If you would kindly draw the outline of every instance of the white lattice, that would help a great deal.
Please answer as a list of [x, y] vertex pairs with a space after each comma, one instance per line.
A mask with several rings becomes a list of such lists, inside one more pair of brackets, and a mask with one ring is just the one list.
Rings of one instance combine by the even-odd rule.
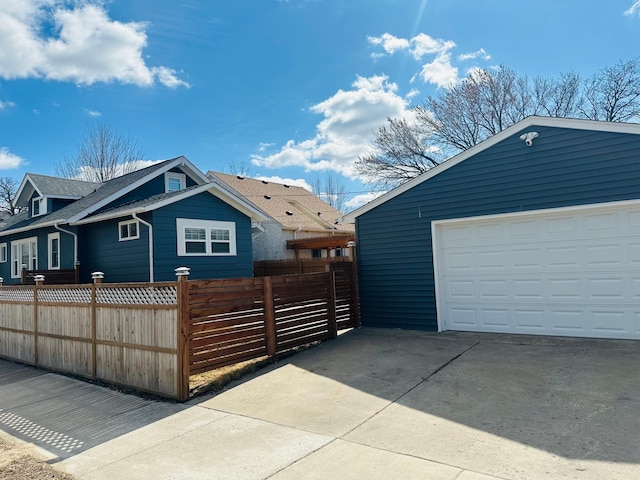
[[63, 288], [41, 289], [38, 290], [38, 302], [44, 302], [69, 303], [91, 303], [91, 288]]
[[177, 304], [177, 290], [175, 286], [131, 287], [99, 287], [96, 294], [97, 303], [108, 304], [157, 304], [166, 305]]
[[24, 288], [20, 288], [2, 287], [0, 290], [0, 301], [12, 301], [29, 302], [33, 302], [34, 297], [32, 289]]

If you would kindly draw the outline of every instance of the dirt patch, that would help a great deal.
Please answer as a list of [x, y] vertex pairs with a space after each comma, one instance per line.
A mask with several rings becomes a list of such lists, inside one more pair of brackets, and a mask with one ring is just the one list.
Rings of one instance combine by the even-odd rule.
[[10, 443], [0, 438], [0, 479], [7, 480], [30, 480], [34, 479], [51, 480], [72, 480], [75, 478], [68, 474], [57, 471], [45, 462], [37, 458], [34, 454], [34, 449], [32, 445], [26, 444]]

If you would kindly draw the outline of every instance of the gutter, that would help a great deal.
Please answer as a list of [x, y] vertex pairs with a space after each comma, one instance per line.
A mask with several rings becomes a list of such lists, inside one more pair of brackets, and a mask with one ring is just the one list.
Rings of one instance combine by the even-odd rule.
[[59, 227], [58, 222], [57, 222], [52, 226], [57, 230], [66, 233], [73, 236], [74, 240], [74, 269], [78, 264], [78, 239], [77, 234], [71, 231], [63, 229], [64, 228]]
[[137, 212], [131, 212], [132, 218], [138, 221], [148, 227], [149, 233], [149, 273], [150, 277], [149, 281], [154, 283], [154, 263], [153, 240], [153, 225], [137, 216]]

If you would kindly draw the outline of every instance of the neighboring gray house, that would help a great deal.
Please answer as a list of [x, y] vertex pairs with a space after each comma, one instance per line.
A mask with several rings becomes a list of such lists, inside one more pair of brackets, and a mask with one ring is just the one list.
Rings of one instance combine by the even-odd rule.
[[348, 256], [346, 244], [355, 237], [353, 225], [341, 223], [343, 214], [304, 188], [210, 171], [206, 175], [214, 181], [220, 182], [254, 204], [269, 216], [268, 221], [253, 225], [253, 260], [288, 260], [318, 257]]
[[633, 339], [640, 339], [640, 125], [557, 118], [530, 117], [347, 215], [344, 220], [356, 223], [362, 319], [364, 325], [434, 330], [452, 330]]

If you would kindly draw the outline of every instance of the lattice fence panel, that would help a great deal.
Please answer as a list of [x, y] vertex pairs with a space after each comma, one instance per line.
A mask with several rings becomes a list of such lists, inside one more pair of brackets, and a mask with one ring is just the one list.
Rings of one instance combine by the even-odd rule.
[[32, 302], [33, 302], [34, 298], [33, 290], [26, 288], [20, 288], [2, 287], [0, 290], [0, 301]]
[[97, 303], [102, 304], [148, 304], [173, 305], [177, 304], [177, 289], [175, 285], [169, 285], [165, 286], [137, 287], [101, 287], [97, 289], [96, 296]]
[[82, 288], [64, 288], [38, 289], [38, 301], [41, 302], [64, 303], [91, 303], [91, 289], [87, 287]]

